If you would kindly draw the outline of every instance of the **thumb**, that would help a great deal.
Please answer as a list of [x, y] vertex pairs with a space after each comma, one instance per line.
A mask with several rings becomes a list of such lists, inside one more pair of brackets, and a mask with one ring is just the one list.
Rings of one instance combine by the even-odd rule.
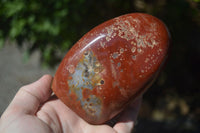
[[35, 114], [41, 104], [47, 100], [50, 96], [52, 92], [50, 88], [51, 88], [52, 76], [48, 75], [44, 75], [44, 76], [40, 78], [40, 79], [35, 82], [25, 86], [21, 87], [8, 107], [6, 112], [13, 111], [16, 113], [34, 114]]

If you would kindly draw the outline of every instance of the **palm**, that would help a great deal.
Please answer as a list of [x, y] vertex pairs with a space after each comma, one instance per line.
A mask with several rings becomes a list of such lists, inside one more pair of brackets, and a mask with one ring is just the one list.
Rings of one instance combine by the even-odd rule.
[[103, 125], [99, 126], [91, 125], [86, 122], [77, 115], [66, 106], [58, 99], [53, 99], [44, 104], [41, 108], [37, 113], [37, 117], [43, 121], [55, 131], [57, 132], [70, 133], [92, 133], [97, 132], [102, 133], [100, 132], [111, 133], [116, 131], [108, 125]]
[[11, 103], [2, 116], [0, 120], [0, 132], [8, 133], [12, 132], [19, 133], [27, 133], [25, 132], [34, 133], [38, 133], [36, 132], [43, 133], [103, 133], [130, 133], [133, 127], [135, 118], [137, 114], [141, 100], [141, 99], [136, 100], [133, 104], [122, 113], [118, 119], [118, 122], [113, 125], [113, 127], [109, 126], [105, 124], [101, 125], [93, 125], [89, 124], [78, 116], [66, 106], [58, 99], [54, 96], [50, 97], [51, 93], [50, 84], [51, 86], [52, 76], [46, 75], [39, 80], [33, 83], [28, 85], [21, 88], [16, 95]]
[[55, 131], [57, 132], [70, 133], [92, 133], [96, 132], [103, 133], [101, 132], [108, 133], [116, 132], [116, 130], [125, 130], [122, 128], [126, 128], [126, 124], [131, 122], [132, 123], [137, 113], [138, 109], [137, 109], [140, 103], [139, 102], [141, 101], [137, 101], [132, 104], [124, 113], [123, 112], [120, 118], [119, 117], [120, 122], [115, 125], [114, 128], [111, 127], [105, 124], [103, 125], [93, 125], [89, 124], [82, 119], [72, 111], [59, 100], [60, 99], [54, 99], [49, 101], [45, 103], [37, 113], [37, 117], [41, 119], [43, 121]]

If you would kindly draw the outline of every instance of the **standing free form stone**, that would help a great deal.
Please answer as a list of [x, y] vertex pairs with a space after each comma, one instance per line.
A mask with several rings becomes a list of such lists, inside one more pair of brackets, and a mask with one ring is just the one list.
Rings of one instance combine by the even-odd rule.
[[52, 88], [57, 97], [81, 117], [88, 122], [92, 124], [101, 124], [111, 119], [124, 109], [130, 102], [143, 93], [146, 88], [159, 71], [166, 57], [169, 45], [169, 33], [163, 22], [153, 16], [141, 13], [133, 13], [131, 14], [123, 15], [105, 22], [96, 27], [83, 36], [70, 50], [63, 59], [56, 73], [53, 81]]

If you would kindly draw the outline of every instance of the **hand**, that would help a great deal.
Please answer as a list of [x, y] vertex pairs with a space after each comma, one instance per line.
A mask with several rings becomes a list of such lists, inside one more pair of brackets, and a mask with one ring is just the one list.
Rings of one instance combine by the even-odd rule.
[[125, 111], [121, 113], [120, 117], [118, 118], [118, 122], [112, 127], [106, 124], [100, 125], [93, 125], [89, 124], [78, 116], [59, 100], [55, 96], [51, 96], [52, 92], [50, 88], [51, 87], [52, 77], [49, 75], [45, 75], [37, 81], [31, 84], [24, 86], [19, 90], [14, 98], [8, 107], [3, 114], [0, 120], [0, 132], [3, 133], [14, 133], [12, 132], [19, 133], [129, 133], [133, 130], [135, 120], [138, 112], [141, 101], [141, 97], [132, 104]]

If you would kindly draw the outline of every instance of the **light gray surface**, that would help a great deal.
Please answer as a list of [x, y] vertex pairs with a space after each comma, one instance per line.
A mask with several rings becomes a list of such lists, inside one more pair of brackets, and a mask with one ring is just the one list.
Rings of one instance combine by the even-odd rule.
[[40, 53], [37, 51], [32, 54], [29, 60], [30, 61], [25, 62], [23, 59], [23, 54], [24, 54], [23, 50], [21, 50], [15, 45], [10, 45], [6, 44], [1, 50], [0, 48], [0, 115], [1, 115], [8, 105], [16, 93], [18, 89], [22, 86], [30, 83], [33, 82], [39, 78], [44, 74], [49, 74], [54, 75], [55, 71], [56, 70], [51, 70], [45, 69], [41, 67], [39, 59], [40, 59]]

